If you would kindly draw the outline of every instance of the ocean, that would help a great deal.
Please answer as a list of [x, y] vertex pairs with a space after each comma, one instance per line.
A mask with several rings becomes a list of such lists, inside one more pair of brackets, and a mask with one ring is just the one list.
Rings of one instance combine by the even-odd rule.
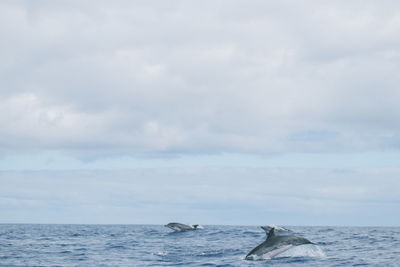
[[169, 229], [161, 225], [55, 225], [33, 224], [0, 224], [0, 266], [400, 266], [400, 227], [311, 227], [285, 226], [298, 235], [306, 238], [317, 245], [304, 245], [290, 249], [274, 258], [265, 260], [251, 261], [244, 259], [247, 253], [256, 246], [265, 240], [266, 234], [262, 229], [256, 226], [238, 226], [204, 225], [201, 230], [182, 232], [173, 232]]

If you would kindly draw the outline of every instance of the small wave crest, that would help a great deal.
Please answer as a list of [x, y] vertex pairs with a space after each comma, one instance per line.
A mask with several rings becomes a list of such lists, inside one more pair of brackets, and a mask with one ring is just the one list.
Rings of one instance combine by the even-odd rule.
[[211, 250], [213, 251], [208, 251], [202, 252], [199, 254], [198, 255], [198, 256], [205, 257], [220, 257], [224, 255], [223, 251], [215, 250]]
[[164, 257], [168, 255], [168, 252], [166, 251], [159, 251], [154, 253], [153, 254], [153, 255], [160, 256], [160, 257]]

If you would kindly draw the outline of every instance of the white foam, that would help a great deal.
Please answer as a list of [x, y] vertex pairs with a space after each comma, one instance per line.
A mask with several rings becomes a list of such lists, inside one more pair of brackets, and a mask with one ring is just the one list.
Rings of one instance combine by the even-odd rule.
[[283, 252], [277, 255], [276, 257], [321, 257], [319, 258], [326, 257], [326, 256], [322, 248], [317, 245], [308, 244], [306, 245], [295, 246], [290, 249]]
[[283, 227], [272, 224], [273, 225], [268, 225], [269, 227], [274, 228], [276, 229], [274, 230], [281, 231], [290, 231], [290, 230]]
[[282, 233], [288, 233], [292, 232], [292, 231], [283, 227], [272, 224], [273, 225], [262, 226], [261, 228], [268, 233], [270, 230], [274, 228], [275, 230], [275, 234]]
[[294, 246], [290, 245], [282, 247], [259, 256], [255, 255], [251, 255], [247, 257], [247, 259], [252, 260], [269, 260], [273, 258], [288, 257], [310, 257], [321, 258], [326, 257], [325, 253], [323, 251], [319, 246], [315, 245], [310, 245], [306, 245]]

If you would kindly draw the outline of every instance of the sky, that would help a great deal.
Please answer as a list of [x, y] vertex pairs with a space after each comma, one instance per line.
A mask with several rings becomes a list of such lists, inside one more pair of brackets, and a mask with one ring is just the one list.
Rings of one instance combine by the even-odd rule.
[[400, 106], [400, 3], [396, 1], [139, 1], [4, 1], [0, 2], [0, 217], [0, 223], [86, 223], [163, 224], [173, 221], [206, 224], [259, 225], [269, 224], [302, 225], [399, 226], [400, 218]]

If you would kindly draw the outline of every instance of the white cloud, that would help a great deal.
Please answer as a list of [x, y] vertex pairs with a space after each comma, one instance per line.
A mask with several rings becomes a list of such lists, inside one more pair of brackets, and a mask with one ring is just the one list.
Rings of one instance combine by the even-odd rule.
[[[198, 221], [202, 218], [215, 218], [215, 223], [262, 223], [253, 218], [289, 224], [364, 224], [394, 224], [399, 194], [395, 191], [398, 169], [382, 168], [397, 166], [400, 140], [399, 116], [400, 3], [392, 1], [334, 1], [277, 1], [202, 1], [197, 3], [185, 1], [1, 1], [0, 7], [0, 167], [7, 170], [52, 169], [57, 171], [32, 173], [14, 172], [0, 173], [0, 220], [48, 222], [73, 222], [69, 218], [82, 218], [82, 222], [104, 222], [105, 211], [120, 222], [161, 222], [181, 218], [188, 221]], [[109, 173], [61, 171], [61, 169], [112, 169]], [[351, 168], [352, 172], [333, 171], [334, 167]], [[138, 168], [133, 171], [117, 171], [125, 168]], [[255, 167], [239, 169], [231, 166]], [[196, 165], [198, 169], [184, 168]]]
[[[397, 121], [400, 111], [397, 107], [400, 97], [398, 88], [399, 50], [400, 34], [398, 4], [393, 2], [382, 4], [369, 2], [362, 5], [346, 2], [323, 3], [315, 1], [305, 3], [293, 2], [268, 3], [263, 1], [247, 2], [210, 2], [194, 3], [175, 1], [167, 3], [147, 3], [131, 1], [103, 2], [20, 2], [6, 1], [1, 3], [0, 32], [3, 37], [0, 46], [0, 75], [2, 82], [0, 90], [2, 153], [24, 151], [29, 147], [40, 150], [72, 150], [94, 154], [100, 151], [134, 153], [185, 152], [189, 153], [238, 152], [295, 152], [360, 151], [398, 148], [400, 132]], [[322, 133], [323, 138], [303, 138], [311, 134]]]

